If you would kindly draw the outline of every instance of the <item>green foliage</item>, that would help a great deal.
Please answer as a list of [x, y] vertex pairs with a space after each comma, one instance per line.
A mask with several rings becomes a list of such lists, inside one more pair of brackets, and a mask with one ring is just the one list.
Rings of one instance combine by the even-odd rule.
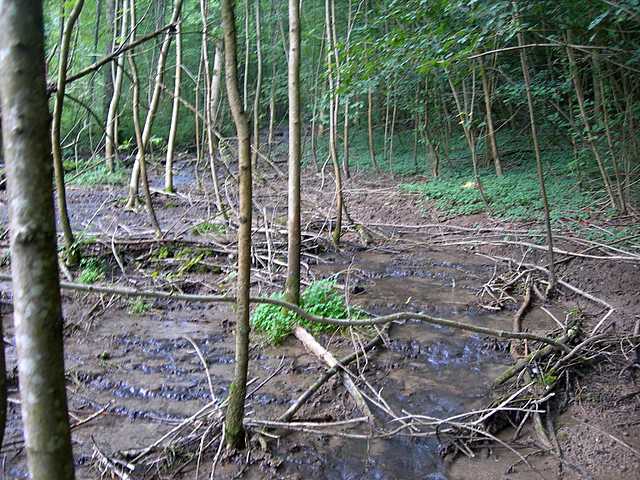
[[[538, 220], [542, 218], [543, 206], [538, 182], [535, 172], [512, 171], [502, 177], [488, 176], [481, 179], [493, 215], [504, 220]], [[451, 175], [451, 176], [435, 179], [423, 184], [405, 184], [401, 188], [406, 191], [423, 193], [427, 199], [435, 200], [436, 207], [450, 217], [461, 215], [468, 215], [487, 211], [472, 175]], [[551, 209], [551, 218], [553, 222], [562, 219], [587, 219], [594, 200], [592, 195], [579, 191], [572, 178], [548, 175], [546, 183], [547, 193]]]
[[[251, 320], [254, 328], [265, 335], [272, 344], [280, 344], [292, 331], [297, 324], [315, 334], [333, 332], [337, 330], [337, 326], [310, 322], [276, 305], [261, 304], [255, 310]], [[363, 314], [358, 308], [350, 308], [346, 305], [344, 297], [337, 291], [335, 282], [328, 280], [322, 280], [313, 283], [307, 287], [301, 296], [300, 307], [310, 314], [323, 317], [340, 319], [353, 318], [362, 318]], [[283, 301], [283, 295], [279, 293], [271, 297]]]
[[81, 271], [77, 282], [84, 284], [93, 284], [105, 279], [106, 273], [106, 267], [103, 260], [96, 258], [83, 258], [80, 263]]
[[151, 309], [152, 305], [142, 297], [137, 297], [130, 300], [129, 303], [129, 307], [128, 312], [134, 315], [141, 315], [147, 312]]
[[124, 185], [127, 181], [128, 175], [125, 169], [120, 165], [114, 165], [114, 172], [109, 172], [105, 164], [101, 163], [94, 167], [83, 172], [74, 178], [70, 179], [70, 183], [85, 186], [110, 185]]
[[161, 260], [169, 258], [171, 256], [171, 252], [169, 248], [168, 247], [163, 245], [153, 251], [151, 258], [157, 260]]
[[193, 233], [196, 235], [204, 235], [210, 233], [221, 235], [226, 233], [226, 226], [222, 224], [208, 222], [206, 221], [200, 223], [193, 228]]

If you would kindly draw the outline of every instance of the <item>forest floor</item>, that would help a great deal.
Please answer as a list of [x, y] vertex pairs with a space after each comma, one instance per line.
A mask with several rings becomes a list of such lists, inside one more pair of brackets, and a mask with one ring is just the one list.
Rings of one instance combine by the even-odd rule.
[[[124, 451], [141, 451], [213, 399], [224, 399], [232, 376], [234, 312], [232, 306], [161, 299], [123, 299], [115, 295], [63, 291], [67, 380], [78, 478], [99, 478], [102, 469], [113, 475], [119, 464], [106, 465]], [[503, 256], [544, 265], [543, 255], [525, 244], [538, 225], [502, 222], [481, 214], [445, 219], [422, 195], [398, 188], [402, 179], [362, 172], [346, 182], [345, 193], [350, 216], [368, 232], [364, 243], [361, 229], [347, 224], [341, 249], [337, 253], [329, 241], [334, 196], [332, 180], [307, 170], [303, 180], [304, 279], [307, 283], [319, 278], [337, 278], [350, 302], [375, 315], [414, 310], [490, 328], [510, 330], [523, 293], [515, 287], [498, 308], [478, 293], [509, 268], [490, 257]], [[480, 447], [473, 458], [445, 453], [446, 438], [410, 436], [366, 440], [316, 431], [290, 433], [277, 440], [255, 435], [246, 454], [221, 454], [214, 478], [421, 479], [599, 479], [640, 478], [640, 389], [633, 375], [639, 350], [621, 340], [620, 348], [575, 374], [554, 426], [561, 455], [541, 446], [533, 428], [527, 427], [515, 438], [513, 427], [500, 430], [501, 443]], [[185, 158], [177, 164], [176, 194], [154, 193], [154, 203], [165, 237], [156, 242], [143, 207], [134, 213], [123, 209], [123, 186], [69, 186], [68, 199], [74, 231], [81, 233], [84, 262], [71, 274], [75, 281], [197, 294], [233, 294], [235, 234], [215, 212], [210, 182], [205, 181], [205, 195], [196, 188], [192, 162]], [[354, 371], [385, 399], [392, 410], [444, 418], [483, 408], [491, 397], [490, 384], [512, 361], [508, 342], [416, 322], [392, 326], [386, 345], [359, 359]], [[248, 399], [248, 416], [253, 419], [275, 419], [327, 369], [292, 336], [279, 346], [269, 345], [261, 335], [253, 335], [249, 377], [268, 382]], [[614, 306], [602, 329], [622, 337], [634, 331], [640, 320], [640, 262], [572, 257], [558, 267], [558, 277]], [[255, 179], [255, 259], [252, 294], [265, 295], [280, 290], [284, 282], [282, 263], [286, 260], [286, 180], [269, 170]], [[11, 390], [1, 478], [26, 478], [12, 333], [10, 286], [0, 284]], [[537, 299], [523, 319], [523, 329], [542, 333], [556, 329], [556, 321], [579, 312], [588, 333], [606, 312], [602, 307], [562, 288], [546, 306]], [[170, 468], [128, 471], [129, 478], [198, 478], [208, 478], [216, 452], [197, 443], [188, 450], [162, 452]], [[301, 409], [296, 418], [309, 422], [333, 422], [361, 416], [335, 376]], [[371, 329], [352, 330], [341, 335], [320, 335], [318, 340], [338, 358], [372, 335]], [[0, 235], [6, 228], [6, 193], [0, 193]], [[575, 252], [579, 245], [567, 234], [555, 247]], [[222, 187], [225, 203], [236, 204], [233, 192]], [[196, 344], [208, 366], [207, 376], [192, 343]], [[5, 231], [0, 253], [8, 255], [8, 239]], [[159, 170], [151, 182], [157, 190], [162, 186]], [[9, 270], [5, 259], [0, 270]]]

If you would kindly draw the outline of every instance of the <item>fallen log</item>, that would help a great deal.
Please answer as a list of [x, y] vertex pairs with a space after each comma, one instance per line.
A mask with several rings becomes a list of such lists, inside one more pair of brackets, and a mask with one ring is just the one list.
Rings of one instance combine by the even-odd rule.
[[361, 412], [367, 417], [370, 424], [373, 424], [373, 416], [361, 393], [349, 375], [344, 368], [333, 355], [320, 344], [307, 330], [300, 326], [296, 326], [293, 331], [294, 336], [304, 345], [306, 349], [325, 362], [331, 368], [341, 368], [340, 376], [343, 384]]

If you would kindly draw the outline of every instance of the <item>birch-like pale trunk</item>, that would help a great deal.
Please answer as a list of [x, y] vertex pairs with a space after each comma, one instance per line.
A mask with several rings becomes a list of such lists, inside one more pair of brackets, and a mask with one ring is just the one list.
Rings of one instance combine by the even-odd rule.
[[171, 123], [167, 145], [167, 153], [165, 167], [165, 177], [164, 190], [170, 193], [174, 192], [173, 175], [173, 168], [175, 151], [175, 147], [178, 124], [180, 105], [180, 97], [182, 73], [182, 41], [181, 24], [176, 25], [176, 63], [174, 79], [174, 88]]

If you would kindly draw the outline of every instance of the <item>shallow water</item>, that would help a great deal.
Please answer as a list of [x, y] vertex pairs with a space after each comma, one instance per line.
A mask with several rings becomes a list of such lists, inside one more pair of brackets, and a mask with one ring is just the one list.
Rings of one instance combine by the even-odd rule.
[[[110, 309], [98, 320], [91, 331], [67, 339], [66, 354], [70, 380], [69, 399], [71, 411], [83, 418], [110, 402], [109, 414], [74, 432], [76, 462], [79, 466], [78, 478], [95, 478], [96, 473], [83, 467], [90, 460], [92, 436], [105, 452], [145, 447], [167, 431], [175, 422], [192, 414], [210, 400], [211, 394], [201, 363], [186, 336], [195, 341], [206, 359], [215, 397], [225, 397], [233, 371], [233, 310], [227, 305], [192, 305], [173, 301], [170, 306], [152, 310], [143, 316], [133, 316], [123, 309]], [[486, 400], [490, 381], [510, 362], [506, 355], [488, 346], [488, 342], [479, 336], [421, 323], [411, 322], [392, 327], [390, 346], [370, 355], [366, 375], [394, 410], [443, 418], [480, 407]], [[398, 254], [368, 252], [339, 256], [313, 268], [318, 277], [349, 269], [349, 301], [374, 314], [412, 310], [491, 327], [510, 328], [512, 312], [493, 314], [479, 309], [476, 291], [492, 274], [493, 266], [474, 256], [446, 250], [428, 251]], [[270, 447], [283, 462], [276, 472], [284, 478], [345, 479], [446, 479], [447, 471], [438, 453], [439, 443], [435, 438], [413, 439], [404, 437], [370, 441], [295, 434]], [[285, 369], [252, 399], [247, 410], [256, 418], [276, 418], [324, 371], [324, 367], [292, 337], [280, 347], [264, 347], [257, 338], [251, 354], [251, 377], [267, 378], [285, 356]], [[332, 379], [300, 413], [300, 418], [324, 418], [335, 420], [354, 407], [340, 384]], [[350, 339], [324, 337], [319, 340], [339, 357], [350, 351]], [[12, 404], [7, 438], [21, 438], [21, 427], [18, 409]], [[21, 455], [8, 461], [9, 478], [27, 478]], [[67, 299], [64, 306], [67, 320], [82, 313], [82, 308]], [[277, 478], [255, 466], [247, 471], [244, 478]], [[544, 329], [546, 320], [534, 311], [526, 319]], [[389, 419], [371, 407], [380, 422]], [[227, 478], [229, 472], [222, 467], [217, 478]]]

